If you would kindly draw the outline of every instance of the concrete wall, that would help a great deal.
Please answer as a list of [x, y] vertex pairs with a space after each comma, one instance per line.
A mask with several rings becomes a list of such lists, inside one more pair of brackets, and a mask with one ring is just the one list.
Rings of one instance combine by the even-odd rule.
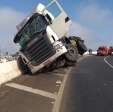
[[12, 80], [12, 79], [17, 77], [21, 75], [21, 73], [18, 68], [17, 63], [16, 61], [10, 61], [12, 62], [8, 62], [0, 63], [0, 85], [8, 81]]

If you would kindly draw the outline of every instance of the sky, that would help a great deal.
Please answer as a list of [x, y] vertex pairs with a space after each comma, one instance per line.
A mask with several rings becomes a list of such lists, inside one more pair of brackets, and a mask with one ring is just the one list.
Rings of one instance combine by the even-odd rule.
[[[80, 36], [84, 39], [86, 44], [88, 48], [91, 48], [95, 50], [101, 45], [113, 46], [113, 4], [113, 0], [68, 0], [58, 0], [71, 19], [72, 21], [72, 25], [70, 26], [69, 35], [73, 35]], [[16, 25], [20, 23], [26, 16], [30, 14], [30, 13], [39, 2], [44, 3], [45, 5], [51, 0], [0, 0], [0, 51], [4, 52], [9, 51], [7, 52], [13, 53], [17, 51], [18, 47], [18, 45], [15, 45], [13, 42], [14, 35], [16, 34]]]

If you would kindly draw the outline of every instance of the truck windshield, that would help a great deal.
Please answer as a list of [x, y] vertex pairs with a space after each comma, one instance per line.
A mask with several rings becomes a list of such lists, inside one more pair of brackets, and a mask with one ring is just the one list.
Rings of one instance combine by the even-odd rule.
[[28, 22], [20, 32], [19, 32], [18, 36], [20, 39], [19, 38], [19, 43], [23, 48], [24, 44], [25, 46], [27, 42], [31, 39], [32, 39], [34, 34], [38, 32], [40, 32], [45, 29], [47, 25], [47, 21], [46, 20], [43, 16], [39, 15], [32, 18], [32, 19], [28, 21]]
[[55, 2], [54, 2], [48, 7], [47, 8], [47, 9], [50, 13], [51, 11], [51, 14], [55, 17], [59, 16], [62, 12], [61, 8], [59, 8], [58, 4]]

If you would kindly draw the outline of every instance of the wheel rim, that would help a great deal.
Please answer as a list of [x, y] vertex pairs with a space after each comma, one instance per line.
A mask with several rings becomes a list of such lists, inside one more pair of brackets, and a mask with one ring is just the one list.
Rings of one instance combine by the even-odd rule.
[[74, 53], [75, 55], [76, 53], [76, 52], [74, 48], [70, 48], [72, 49], [68, 49], [70, 50], [68, 51], [70, 56], [75, 57]]

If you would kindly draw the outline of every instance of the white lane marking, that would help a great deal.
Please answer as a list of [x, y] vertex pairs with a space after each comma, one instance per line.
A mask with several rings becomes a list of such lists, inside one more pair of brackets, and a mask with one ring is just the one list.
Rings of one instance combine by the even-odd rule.
[[63, 96], [62, 98], [64, 90], [69, 74], [72, 69], [72, 66], [68, 71], [64, 77], [63, 81], [59, 90], [57, 98], [53, 107], [53, 108], [52, 112], [59, 112], [60, 110], [61, 103]]
[[37, 89], [33, 89], [33, 88], [22, 85], [14, 83], [7, 83], [6, 86], [7, 86], [21, 90], [27, 92], [39, 95], [49, 98], [56, 99], [57, 95], [51, 93], [41, 90]]
[[104, 58], [105, 63], [110, 67], [113, 69], [113, 65], [108, 62], [107, 60], [108, 56]]
[[63, 82], [61, 80], [57, 80], [56, 83], [57, 84], [61, 84]]
[[[73, 67], [71, 67], [68, 71], [67, 69], [65, 76], [64, 74], [64, 78], [58, 93], [58, 95], [55, 102], [53, 106], [53, 108], [52, 112], [60, 112], [61, 104], [62, 99], [63, 97], [63, 93], [66, 85], [67, 79], [68, 81], [69, 74], [71, 71]], [[89, 56], [88, 54], [88, 56], [80, 57], [78, 60], [78, 62], [82, 61], [84, 59]]]

